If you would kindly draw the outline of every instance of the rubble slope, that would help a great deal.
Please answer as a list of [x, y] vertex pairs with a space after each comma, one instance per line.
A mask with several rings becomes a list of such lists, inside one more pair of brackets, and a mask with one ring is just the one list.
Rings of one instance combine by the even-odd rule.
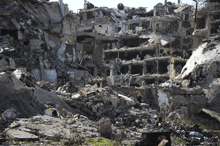
[[[204, 40], [204, 42], [194, 51], [192, 55], [189, 59], [186, 64], [183, 68], [180, 75], [175, 78], [179, 81], [185, 80], [184, 83], [187, 79], [189, 82], [189, 87], [201, 86], [201, 88], [204, 93], [209, 101], [211, 109], [220, 112], [220, 108], [219, 108], [218, 104], [220, 100], [219, 91], [220, 86], [219, 83], [219, 75], [220, 67], [219, 69], [220, 53], [220, 38], [219, 36], [217, 37], [213, 37], [209, 39]], [[183, 86], [183, 81], [182, 84]]]

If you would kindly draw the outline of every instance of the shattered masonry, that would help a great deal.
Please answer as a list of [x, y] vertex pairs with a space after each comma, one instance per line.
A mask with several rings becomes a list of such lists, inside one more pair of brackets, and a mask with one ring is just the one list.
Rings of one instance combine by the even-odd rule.
[[[220, 0], [208, 0], [204, 2], [202, 8], [197, 8], [199, 2], [195, 0], [196, 6], [180, 3], [174, 3], [166, 1], [156, 4], [152, 10], [147, 11], [147, 7], [131, 8], [119, 3], [118, 8], [98, 7], [85, 0], [84, 7], [74, 14], [63, 1], [53, 2], [49, 0], [0, 0], [0, 135], [0, 144], [9, 144], [9, 142], [24, 141], [38, 142], [50, 144], [51, 140], [58, 141], [62, 144], [69, 145], [78, 143], [83, 144], [82, 139], [104, 137], [130, 145], [155, 145], [166, 146], [171, 145], [171, 139], [181, 139], [190, 144], [219, 144], [219, 134], [215, 128], [220, 128], [220, 91], [220, 54]], [[200, 127], [196, 124], [193, 126], [188, 123], [192, 120], [199, 121]], [[201, 130], [201, 123], [206, 124], [210, 131], [206, 129]]]
[[[193, 42], [192, 33], [194, 24], [191, 5], [173, 5], [169, 3], [166, 6], [161, 3], [159, 3], [154, 7], [154, 11], [146, 12], [146, 9], [141, 7], [135, 10], [127, 8], [125, 11], [106, 8], [83, 9], [79, 11], [80, 21], [80, 26], [78, 27], [76, 32], [77, 40], [76, 50], [82, 51], [82, 58], [84, 54], [85, 60], [89, 57], [93, 61], [84, 61], [84, 66], [92, 69], [93, 77], [99, 76], [103, 77], [103, 79], [109, 85], [134, 86], [139, 87], [150, 84], [159, 84], [174, 77], [179, 74], [186, 61], [192, 53], [193, 47]], [[103, 73], [96, 70], [101, 65], [105, 68]]]

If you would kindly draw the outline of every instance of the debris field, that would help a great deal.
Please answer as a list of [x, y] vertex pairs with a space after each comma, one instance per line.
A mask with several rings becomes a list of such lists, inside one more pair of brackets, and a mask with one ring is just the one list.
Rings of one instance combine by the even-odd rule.
[[50, 2], [50, 0], [0, 0], [0, 145], [124, 145], [147, 146], [161, 146], [200, 145], [215, 146], [220, 145], [220, 6], [220, 0], [206, 0], [200, 5], [200, 1], [195, 0], [195, 5], [191, 5], [180, 2], [174, 3], [166, 0], [162, 3], [156, 4], [152, 10], [147, 10], [147, 5], [135, 8], [119, 3], [116, 8], [98, 7], [88, 1], [84, 0], [84, 8], [75, 13], [61, 0], [57, 2]]

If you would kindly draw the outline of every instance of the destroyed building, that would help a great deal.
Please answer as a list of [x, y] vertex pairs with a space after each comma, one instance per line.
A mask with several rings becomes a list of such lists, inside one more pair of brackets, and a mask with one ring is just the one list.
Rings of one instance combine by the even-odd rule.
[[209, 0], [204, 3], [205, 7], [203, 7], [200, 9], [198, 9], [197, 14], [195, 20], [196, 18], [196, 27], [194, 32], [193, 35], [195, 39], [194, 40], [195, 47], [199, 47], [198, 46], [204, 38], [214, 36], [219, 35], [220, 23], [219, 19], [220, 20], [219, 16], [220, 12], [219, 10], [220, 6], [220, 1], [216, 0]]
[[[174, 77], [179, 74], [182, 68], [191, 54], [193, 49], [193, 42], [192, 33], [194, 29], [194, 25], [192, 7], [188, 5], [173, 4], [169, 2], [165, 2], [165, 4], [159, 3], [155, 6], [153, 12], [147, 12], [146, 9], [141, 7], [137, 9], [127, 7], [122, 10], [112, 9], [103, 7], [97, 8], [83, 9], [79, 11], [80, 24], [77, 28], [76, 36], [77, 40], [76, 50], [82, 50], [84, 53], [84, 60], [91, 60], [95, 64], [85, 63], [85, 67], [91, 68], [93, 74], [96, 78], [97, 75], [103, 77], [105, 82], [109, 85], [118, 86], [116, 85], [141, 87], [150, 84], [159, 84]], [[98, 70], [99, 66], [106, 69], [100, 71]]]
[[[92, 145], [90, 141], [102, 142], [104, 137], [113, 140], [115, 145], [168, 145], [175, 144], [174, 140], [182, 140], [191, 145], [198, 143], [210, 145], [219, 144], [220, 114], [219, 103], [220, 99], [219, 92], [219, 54], [220, 50], [219, 27], [219, 0], [206, 0], [204, 7], [197, 10], [194, 6], [181, 3], [166, 2], [156, 4], [153, 9], [148, 11], [146, 7], [132, 8], [119, 3], [117, 8], [99, 7], [85, 0], [84, 9], [80, 9], [78, 13], [73, 13], [63, 1], [53, 2], [46, 0], [0, 0], [0, 7], [0, 121], [0, 144], [22, 144], [21, 141], [29, 142], [33, 144], [80, 145]], [[205, 123], [207, 128], [201, 128]], [[197, 121], [192, 125], [192, 120]]]
[[[2, 44], [1, 53], [7, 55], [12, 58], [10, 62], [14, 61], [17, 67], [26, 67], [27, 65], [26, 71], [30, 72], [33, 74], [35, 81], [55, 82], [59, 86], [64, 84], [69, 81], [73, 84], [83, 87], [86, 83], [81, 82], [81, 78], [86, 78], [88, 73], [85, 71], [75, 71], [79, 66], [74, 66], [70, 63], [75, 62], [75, 45], [76, 39], [75, 32], [75, 28], [78, 22], [77, 15], [68, 10], [67, 4], [63, 4], [62, 0], [58, 4], [57, 2], [37, 1], [15, 1], [11, 0], [9, 1], [1, 1], [1, 36]], [[4, 55], [1, 57], [2, 61], [5, 60]]]

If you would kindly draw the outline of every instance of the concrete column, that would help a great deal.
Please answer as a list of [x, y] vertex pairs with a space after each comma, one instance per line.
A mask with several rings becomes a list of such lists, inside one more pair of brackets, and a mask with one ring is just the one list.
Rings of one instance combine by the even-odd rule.
[[73, 58], [73, 63], [77, 62], [76, 61], [76, 50], [77, 49], [73, 48], [73, 54], [72, 54], [73, 56], [72, 60]]
[[182, 21], [179, 21], [178, 23], [179, 25], [178, 32], [181, 32], [182, 28]]
[[45, 73], [43, 61], [43, 56], [41, 56], [37, 59], [39, 59], [40, 70], [41, 74], [41, 80], [45, 80]]
[[98, 83], [100, 84], [100, 88], [102, 88], [103, 84], [102, 86], [103, 82], [101, 81]]
[[170, 79], [171, 79], [175, 77], [175, 73], [174, 64], [174, 59], [172, 57], [170, 60], [170, 65], [169, 63], [170, 67], [169, 73]]
[[167, 5], [167, 0], [165, 0], [164, 5]]
[[210, 15], [209, 13], [206, 17], [206, 27], [207, 33], [207, 37], [211, 37], [210, 36], [211, 32], [210, 34], [211, 28], [210, 19]]
[[114, 72], [112, 68], [110, 70], [110, 76], [113, 76], [114, 74]]
[[94, 68], [94, 72], [93, 73], [94, 77], [97, 77], [98, 72], [97, 67], [96, 65]]
[[154, 6], [154, 16], [156, 16], [156, 8]]
[[131, 65], [128, 65], [129, 71], [128, 69], [128, 74], [131, 74]]
[[146, 66], [147, 65], [143, 65], [143, 74], [144, 76], [147, 71]]
[[157, 74], [159, 74], [159, 70], [158, 72], [159, 68], [159, 62], [160, 61], [156, 60], [157, 66]]

